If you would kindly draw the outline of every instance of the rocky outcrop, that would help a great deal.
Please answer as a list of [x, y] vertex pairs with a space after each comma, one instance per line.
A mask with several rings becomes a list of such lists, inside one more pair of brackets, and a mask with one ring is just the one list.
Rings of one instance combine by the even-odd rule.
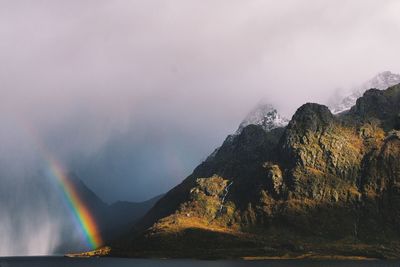
[[357, 134], [356, 129], [343, 126], [339, 119], [336, 118], [332, 115], [327, 107], [315, 104], [306, 104], [297, 111], [289, 125], [281, 141], [279, 150], [281, 154], [282, 165], [287, 167], [287, 178], [288, 186], [292, 189], [292, 193], [300, 197], [308, 197], [315, 200], [328, 199], [336, 199], [338, 194], [345, 196], [347, 188], [355, 186], [363, 154], [363, 146], [361, 138]]

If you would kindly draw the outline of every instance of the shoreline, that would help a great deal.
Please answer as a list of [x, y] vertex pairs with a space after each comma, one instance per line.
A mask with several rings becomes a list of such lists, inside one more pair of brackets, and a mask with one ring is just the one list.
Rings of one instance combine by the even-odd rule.
[[287, 254], [279, 256], [266, 256], [268, 255], [250, 256], [226, 257], [168, 257], [136, 256], [131, 257], [122, 255], [114, 255], [110, 254], [111, 248], [107, 247], [106, 249], [97, 250], [79, 253], [68, 253], [64, 254], [64, 257], [71, 258], [119, 258], [138, 259], [161, 260], [176, 260], [180, 259], [201, 260], [208, 260], [212, 261], [225, 260], [260, 261], [266, 260], [264, 261], [275, 260], [277, 261], [282, 260], [307, 260], [318, 261], [322, 260], [343, 261], [370, 261], [389, 260], [385, 258], [372, 257], [357, 255], [323, 254], [308, 253], [297, 255], [291, 255]]

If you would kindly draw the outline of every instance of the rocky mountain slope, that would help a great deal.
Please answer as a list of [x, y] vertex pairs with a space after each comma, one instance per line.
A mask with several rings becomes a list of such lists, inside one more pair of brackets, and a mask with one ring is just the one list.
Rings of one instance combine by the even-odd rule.
[[400, 258], [400, 151], [400, 84], [385, 90], [369, 89], [346, 114], [333, 115], [326, 105], [307, 103], [299, 108], [287, 126], [265, 131], [261, 125], [245, 125], [236, 138], [225, 141], [215, 154], [199, 165], [191, 175], [161, 198], [127, 237], [111, 243], [110, 255], [125, 256], [228, 258], [250, 257], [345, 257]]
[[400, 75], [393, 73], [389, 71], [385, 71], [376, 75], [376, 76], [356, 88], [353, 89], [351, 94], [347, 96], [342, 99], [336, 99], [338, 100], [331, 105], [330, 104], [330, 108], [333, 114], [335, 114], [350, 110], [350, 108], [356, 104], [357, 99], [361, 97], [364, 93], [366, 91], [371, 88], [380, 89], [378, 90], [383, 90], [400, 83]]

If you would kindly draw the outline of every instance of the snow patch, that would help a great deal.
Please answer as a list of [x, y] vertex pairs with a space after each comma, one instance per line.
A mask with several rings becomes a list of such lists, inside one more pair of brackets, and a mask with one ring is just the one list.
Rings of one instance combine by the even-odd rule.
[[383, 90], [400, 83], [400, 74], [395, 74], [389, 71], [384, 72], [380, 73], [371, 79], [358, 87], [353, 89], [351, 94], [338, 101], [334, 104], [329, 107], [333, 114], [337, 114], [348, 110], [356, 104], [357, 99], [361, 97], [366, 90], [373, 88]]
[[252, 124], [262, 126], [263, 129], [268, 132], [276, 128], [285, 127], [289, 123], [289, 119], [286, 118], [279, 114], [277, 110], [273, 106], [269, 104], [260, 104], [254, 108], [245, 118], [240, 124], [238, 129], [235, 134], [236, 135], [240, 134], [245, 127]]

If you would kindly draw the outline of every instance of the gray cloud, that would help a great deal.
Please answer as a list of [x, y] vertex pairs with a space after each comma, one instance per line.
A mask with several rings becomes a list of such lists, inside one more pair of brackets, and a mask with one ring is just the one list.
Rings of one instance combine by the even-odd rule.
[[[3, 166], [30, 166], [27, 162], [35, 162], [34, 139], [41, 139], [64, 164], [73, 166], [87, 183], [102, 197], [109, 201], [120, 199], [142, 200], [167, 190], [179, 182], [229, 134], [234, 131], [244, 115], [262, 98], [273, 103], [289, 117], [301, 103], [309, 101], [325, 103], [337, 88], [350, 88], [384, 70], [400, 71], [400, 34], [400, 4], [396, 1], [359, 0], [351, 1], [268, 1], [121, 1], [88, 0], [80, 1], [27, 1], [1, 0], [0, 6], [0, 121], [5, 127], [0, 133]], [[25, 131], [26, 123], [37, 130], [37, 136], [33, 137]]]

